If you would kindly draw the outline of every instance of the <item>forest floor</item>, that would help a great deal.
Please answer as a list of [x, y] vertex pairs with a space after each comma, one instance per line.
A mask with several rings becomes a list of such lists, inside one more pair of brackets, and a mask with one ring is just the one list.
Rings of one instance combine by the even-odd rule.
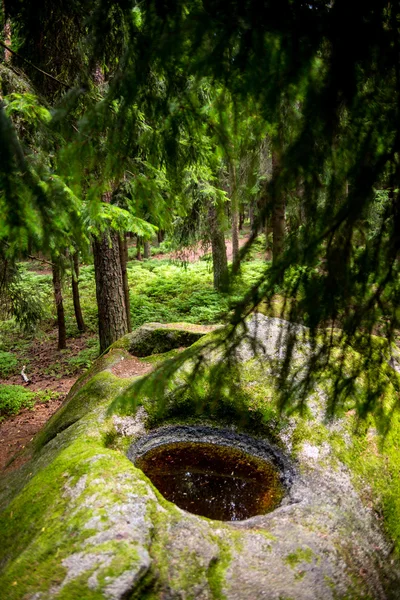
[[[53, 322], [41, 336], [29, 341], [25, 339], [23, 334], [14, 334], [13, 345], [18, 348], [19, 367], [18, 372], [6, 378], [0, 378], [0, 384], [19, 385], [30, 391], [38, 391], [41, 395], [32, 408], [23, 408], [18, 414], [7, 417], [0, 421], [0, 470], [11, 470], [19, 465], [18, 455], [61, 405], [78, 377], [90, 364], [80, 364], [79, 359], [71, 368], [71, 362], [95, 345], [96, 335], [91, 332], [68, 338], [68, 352], [57, 350], [57, 330]], [[157, 248], [153, 248], [152, 260], [183, 260], [190, 263], [198, 262], [209, 250], [199, 244], [187, 251], [158, 254]], [[152, 366], [133, 357], [124, 363], [115, 374], [122, 377], [145, 374]], [[47, 266], [31, 264], [29, 270], [42, 276], [52, 275]], [[30, 380], [29, 384], [24, 383], [19, 371], [23, 364], [26, 364], [26, 373]], [[228, 239], [226, 243], [228, 260], [232, 260], [232, 242]], [[241, 236], [240, 247], [244, 245], [249, 236]]]
[[[24, 408], [16, 415], [11, 416], [0, 422], [0, 470], [6, 466], [15, 454], [22, 450], [31, 440], [63, 402], [70, 389], [83, 369], [72, 376], [63, 372], [55, 373], [52, 367], [56, 364], [61, 365], [64, 358], [61, 352], [57, 348], [57, 331], [55, 327], [44, 340], [34, 342], [23, 351], [29, 362], [26, 373], [30, 380], [30, 384], [25, 384], [20, 374], [0, 379], [0, 384], [15, 385], [21, 385], [28, 390], [46, 392], [43, 396], [43, 400], [36, 402], [32, 408]], [[85, 345], [86, 338], [83, 336], [79, 338], [68, 340], [72, 354], [77, 355]]]

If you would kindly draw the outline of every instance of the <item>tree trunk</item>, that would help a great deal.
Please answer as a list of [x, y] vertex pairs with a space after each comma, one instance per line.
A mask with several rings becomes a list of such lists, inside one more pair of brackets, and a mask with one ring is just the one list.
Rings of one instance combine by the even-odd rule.
[[96, 294], [98, 309], [100, 352], [104, 352], [110, 345], [128, 332], [124, 294], [123, 280], [122, 275], [118, 240], [119, 234], [111, 231], [104, 234], [93, 242], [93, 247], [96, 287]]
[[65, 316], [63, 304], [62, 290], [61, 279], [60, 267], [57, 258], [52, 257], [52, 276], [54, 297], [57, 311], [58, 340], [58, 349], [61, 350], [66, 349], [66, 333]]
[[231, 180], [230, 189], [231, 187], [231, 202], [232, 236], [232, 255], [233, 261], [234, 263], [239, 254], [239, 199], [237, 191], [236, 169], [233, 165], [230, 176]]
[[140, 261], [142, 260], [141, 247], [141, 240], [140, 236], [137, 236], [137, 250], [136, 259]]
[[[285, 236], [285, 198], [281, 188], [279, 191], [275, 193], [272, 209], [271, 221], [271, 225], [273, 236], [273, 262], [275, 263], [282, 254], [284, 246]], [[281, 166], [280, 148], [279, 151], [273, 149], [272, 156], [272, 166], [274, 179], [280, 176]]]
[[254, 214], [255, 203], [254, 200], [251, 200], [250, 202], [249, 209], [249, 213], [250, 227], [252, 231], [253, 231], [255, 219]]
[[265, 231], [266, 245], [266, 250], [268, 253], [271, 249], [270, 239], [271, 229], [270, 225], [271, 219], [266, 218], [268, 219], [265, 220], [264, 233]]
[[144, 257], [145, 259], [149, 259], [151, 255], [151, 250], [150, 241], [146, 240], [144, 242]]
[[240, 232], [243, 228], [245, 217], [244, 209], [239, 212], [239, 230]]
[[165, 234], [164, 230], [160, 229], [157, 231], [157, 235], [158, 245], [160, 245], [164, 240]]
[[76, 321], [79, 332], [84, 332], [86, 328], [84, 322], [81, 307], [80, 301], [79, 286], [79, 252], [74, 252], [72, 259], [72, 286], [73, 302]]
[[209, 217], [211, 237], [213, 268], [214, 289], [220, 291], [226, 288], [228, 281], [228, 267], [225, 240], [223, 225], [223, 208], [210, 203], [209, 212]]
[[[11, 47], [11, 23], [9, 18], [7, 18], [4, 23], [3, 30], [4, 43], [9, 47]], [[11, 60], [12, 54], [6, 49], [4, 49], [4, 61], [8, 64]], [[4, 0], [3, 1], [3, 15], [4, 17], [7, 13], [5, 8], [5, 4]]]
[[118, 237], [119, 248], [120, 260], [122, 275], [124, 298], [126, 313], [127, 328], [128, 332], [132, 331], [131, 321], [130, 306], [129, 285], [127, 272], [128, 250], [127, 239], [127, 235], [123, 233], [123, 236]]

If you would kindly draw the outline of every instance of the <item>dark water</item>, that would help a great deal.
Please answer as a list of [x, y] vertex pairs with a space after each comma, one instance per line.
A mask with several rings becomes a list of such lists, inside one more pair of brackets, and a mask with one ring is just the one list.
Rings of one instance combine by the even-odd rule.
[[136, 464], [151, 480], [164, 497], [187, 511], [216, 520], [227, 521], [242, 520], [258, 514], [264, 514], [274, 509], [280, 502], [284, 492], [277, 469], [270, 463], [249, 455], [238, 449], [206, 443], [178, 442], [161, 446], [150, 451], [142, 457], [136, 460]]

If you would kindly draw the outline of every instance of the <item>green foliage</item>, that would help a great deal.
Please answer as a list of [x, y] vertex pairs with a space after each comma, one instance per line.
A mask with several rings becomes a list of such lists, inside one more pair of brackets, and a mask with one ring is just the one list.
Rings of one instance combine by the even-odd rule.
[[35, 402], [34, 401], [36, 394], [19, 385], [10, 385], [0, 384], [0, 420], [7, 416], [16, 414], [23, 408], [32, 408]]
[[[148, 286], [142, 299], [135, 292], [132, 305], [135, 325], [149, 319], [211, 321], [229, 312], [229, 301], [239, 302], [234, 313], [235, 325], [263, 301], [268, 306], [278, 291], [284, 298], [285, 317], [307, 323], [314, 332], [328, 323], [341, 327], [349, 338], [358, 330], [370, 334], [378, 330], [392, 341], [400, 324], [398, 209], [400, 194], [400, 172], [398, 166], [398, 128], [397, 25], [400, 10], [397, 3], [365, 3], [349, 7], [344, 3], [283, 3], [273, 0], [259, 6], [255, 1], [202, 3], [191, 0], [166, 7], [152, 0], [139, 5], [132, 0], [121, 3], [98, 0], [85, 21], [86, 3], [73, 2], [67, 12], [63, 3], [50, 11], [48, 0], [36, 12], [24, 2], [16, 4], [7, 0], [5, 6], [15, 23], [13, 41], [24, 58], [51, 72], [52, 78], [15, 59], [10, 68], [23, 68], [38, 88], [36, 96], [30, 87], [1, 90], [0, 127], [0, 239], [10, 240], [14, 252], [26, 250], [28, 240], [55, 254], [77, 240], [88, 246], [88, 234], [98, 235], [110, 227], [151, 237], [157, 227], [181, 229], [182, 239], [199, 230], [208, 231], [207, 207], [231, 199], [234, 207], [251, 202], [257, 214], [257, 228], [269, 220], [278, 201], [285, 197], [290, 232], [284, 254], [245, 288], [246, 276], [235, 280], [228, 299], [195, 289], [191, 281], [188, 292], [159, 285], [181, 302], [179, 309]], [[27, 328], [40, 318], [38, 306], [30, 311], [20, 297], [17, 319]], [[89, 328], [95, 328], [96, 310], [87, 303]], [[279, 165], [271, 177], [266, 165], [271, 155]], [[39, 31], [50, 31], [44, 48]], [[251, 256], [251, 243], [242, 255], [245, 261]], [[56, 109], [49, 110], [46, 102], [60, 101]], [[355, 46], [351, 31], [357, 31], [360, 40]], [[109, 194], [112, 203], [101, 202], [104, 192]], [[330, 335], [323, 340], [329, 353]]]
[[84, 222], [87, 232], [95, 236], [99, 235], [110, 228], [117, 231], [124, 232], [131, 232], [147, 239], [153, 237], [156, 232], [156, 228], [144, 220], [131, 214], [130, 212], [113, 204], [101, 203], [94, 214], [88, 215]]
[[23, 115], [24, 120], [31, 125], [36, 125], [41, 122], [48, 123], [51, 119], [51, 115], [48, 109], [45, 108], [38, 103], [38, 99], [32, 94], [26, 93], [22, 94], [18, 93], [13, 93], [5, 98], [6, 114], [9, 116], [14, 114]]
[[13, 353], [5, 351], [0, 351], [0, 377], [6, 378], [15, 373], [16, 369], [18, 365], [18, 361], [17, 357]]
[[21, 271], [20, 275], [16, 281], [9, 286], [9, 295], [11, 303], [11, 313], [22, 330], [31, 334], [43, 319], [48, 316], [49, 302], [46, 296], [46, 286], [42, 279], [36, 275], [28, 272]]
[[199, 263], [184, 266], [168, 262], [164, 263], [160, 261], [149, 261], [145, 263], [130, 263], [128, 269], [128, 274], [131, 285], [131, 306], [132, 322], [134, 327], [150, 321], [171, 322], [186, 321], [196, 323], [214, 323], [223, 319], [229, 308], [228, 298], [214, 291], [212, 284], [212, 276], [206, 265]]
[[91, 347], [84, 349], [79, 352], [77, 356], [74, 356], [68, 359], [67, 362], [68, 366], [74, 371], [90, 368], [93, 362], [99, 355], [99, 346], [96, 340], [96, 344]]

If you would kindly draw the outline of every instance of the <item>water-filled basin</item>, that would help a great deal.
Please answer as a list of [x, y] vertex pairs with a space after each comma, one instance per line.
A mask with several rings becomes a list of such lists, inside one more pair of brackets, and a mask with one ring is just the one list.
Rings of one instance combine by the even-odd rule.
[[224, 521], [236, 521], [267, 513], [273, 510], [281, 503], [291, 479], [290, 468], [277, 450], [265, 443], [247, 436], [213, 428], [199, 427], [192, 428], [182, 427], [164, 428], [133, 445], [128, 454], [138, 468], [144, 472], [164, 497], [186, 511], [212, 519]]

